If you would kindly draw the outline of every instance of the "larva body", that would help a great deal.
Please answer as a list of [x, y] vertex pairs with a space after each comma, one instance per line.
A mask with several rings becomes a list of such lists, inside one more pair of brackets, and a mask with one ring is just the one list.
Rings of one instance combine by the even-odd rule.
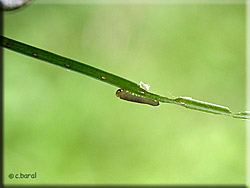
[[160, 102], [156, 101], [146, 98], [134, 95], [133, 95], [129, 92], [126, 91], [122, 89], [118, 89], [116, 93], [116, 96], [120, 98], [121, 99], [133, 102], [135, 102], [143, 104], [148, 104], [153, 106], [157, 106], [160, 104], [158, 103]]

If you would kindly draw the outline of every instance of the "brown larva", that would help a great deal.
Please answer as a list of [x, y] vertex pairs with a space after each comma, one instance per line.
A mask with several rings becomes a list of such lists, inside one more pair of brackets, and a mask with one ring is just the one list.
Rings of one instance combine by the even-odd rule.
[[120, 98], [121, 99], [133, 102], [135, 102], [144, 104], [148, 104], [154, 106], [158, 106], [159, 104], [159, 102], [154, 100], [149, 99], [144, 97], [133, 95], [132, 94], [132, 93], [125, 91], [127, 90], [122, 89], [118, 89], [116, 92], [116, 96]]

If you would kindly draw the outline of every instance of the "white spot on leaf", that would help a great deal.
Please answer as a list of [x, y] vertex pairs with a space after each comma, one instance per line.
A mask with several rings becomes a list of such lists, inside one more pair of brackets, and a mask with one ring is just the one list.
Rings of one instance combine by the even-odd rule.
[[149, 91], [150, 87], [150, 85], [148, 84], [146, 84], [141, 81], [139, 84], [139, 85], [141, 88], [147, 90], [145, 91]]

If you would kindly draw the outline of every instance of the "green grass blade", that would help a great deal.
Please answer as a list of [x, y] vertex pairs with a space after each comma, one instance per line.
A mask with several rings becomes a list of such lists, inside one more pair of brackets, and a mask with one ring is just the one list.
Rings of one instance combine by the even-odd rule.
[[104, 71], [80, 62], [60, 56], [50, 52], [19, 42], [5, 37], [1, 37], [1, 46], [20, 53], [52, 64], [74, 71], [87, 75], [91, 77], [110, 84], [121, 88], [128, 89], [134, 92], [144, 91], [138, 85], [130, 81], [120, 77]]
[[231, 116], [235, 118], [244, 119], [250, 119], [250, 112], [247, 111], [245, 112], [232, 113], [229, 108], [222, 106], [214, 104], [196, 100], [189, 97], [184, 97], [170, 98], [161, 96], [147, 91], [143, 89], [137, 84], [133, 82], [110, 73], [96, 68], [86, 64], [67, 58], [61, 56], [38, 48], [16, 41], [3, 36], [0, 37], [1, 42], [1, 46], [13, 51], [50, 63], [67, 69], [81, 73], [101, 81], [118, 87], [129, 91], [137, 95], [154, 100], [165, 103], [170, 103], [179, 105], [183, 107], [208, 113], [224, 115]]

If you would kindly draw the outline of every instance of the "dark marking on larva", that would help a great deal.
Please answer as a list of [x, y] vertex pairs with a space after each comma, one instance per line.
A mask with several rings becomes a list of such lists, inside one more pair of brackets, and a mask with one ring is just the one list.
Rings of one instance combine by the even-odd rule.
[[64, 65], [68, 68], [70, 68], [70, 65], [66, 64]]
[[160, 102], [152, 100], [144, 97], [138, 96], [134, 94], [133, 94], [130, 92], [122, 89], [118, 89], [116, 92], [116, 96], [120, 98], [121, 99], [128, 101], [135, 102], [143, 104], [148, 104], [154, 106], [158, 106]]
[[6, 42], [5, 47], [10, 47], [10, 45], [11, 44], [7, 43]]
[[101, 77], [101, 79], [106, 80], [106, 78], [105, 77]]

